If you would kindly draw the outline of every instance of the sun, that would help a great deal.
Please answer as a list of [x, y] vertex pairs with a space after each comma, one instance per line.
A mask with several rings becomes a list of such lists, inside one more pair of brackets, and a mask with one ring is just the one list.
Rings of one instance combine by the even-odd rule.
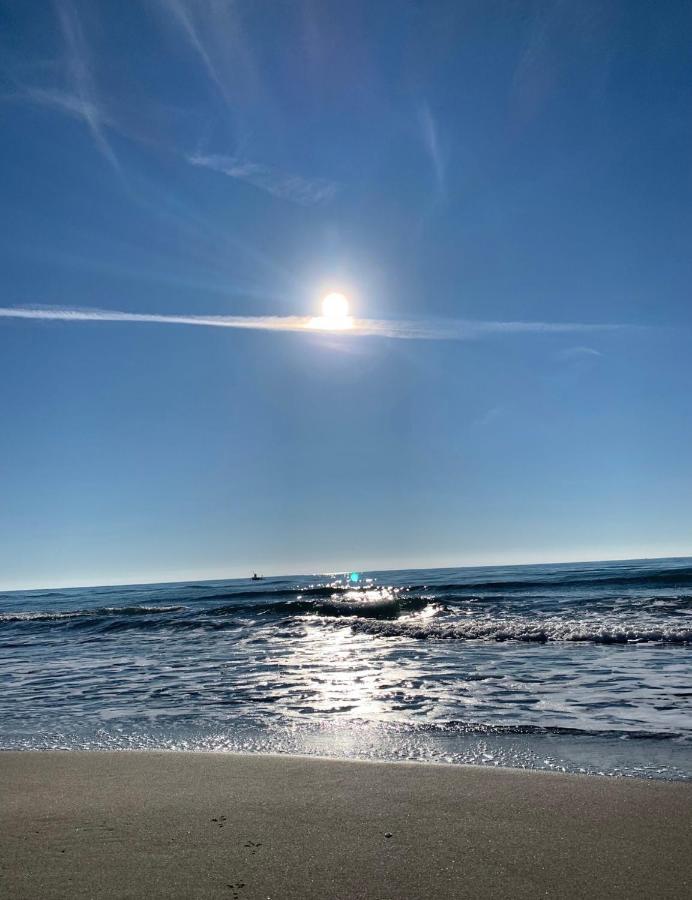
[[349, 303], [347, 297], [343, 294], [339, 292], [330, 292], [322, 299], [322, 312], [323, 318], [330, 320], [341, 320], [347, 318], [349, 314]]
[[329, 292], [322, 299], [321, 303], [322, 315], [317, 317], [310, 318], [306, 323], [307, 328], [334, 331], [353, 329], [354, 321], [349, 312], [349, 301], [345, 294], [338, 292]]

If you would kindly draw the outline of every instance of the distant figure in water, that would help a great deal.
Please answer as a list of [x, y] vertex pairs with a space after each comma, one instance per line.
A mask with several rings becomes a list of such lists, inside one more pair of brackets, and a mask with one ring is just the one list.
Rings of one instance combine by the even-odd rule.
[[255, 572], [254, 572], [251, 580], [256, 581], [263, 580], [263, 576], [261, 575], [259, 575]]

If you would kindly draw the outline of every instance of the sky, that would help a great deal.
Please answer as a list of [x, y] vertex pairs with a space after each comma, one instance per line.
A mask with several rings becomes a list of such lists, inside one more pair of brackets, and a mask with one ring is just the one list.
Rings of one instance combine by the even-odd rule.
[[[692, 554], [692, 73], [690, 4], [611, 0], [494, 2], [133, 0], [0, 1], [0, 588], [119, 583], [290, 573], [684, 555]], [[356, 327], [339, 332], [304, 327], [330, 289], [347, 295]]]

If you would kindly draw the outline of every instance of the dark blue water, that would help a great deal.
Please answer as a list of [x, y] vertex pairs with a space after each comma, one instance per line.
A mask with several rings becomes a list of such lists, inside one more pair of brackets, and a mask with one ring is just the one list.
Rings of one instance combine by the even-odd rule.
[[148, 748], [288, 752], [381, 759], [414, 759], [685, 779], [692, 779], [692, 558], [651, 561], [365, 573], [355, 585], [344, 576], [316, 576], [6, 593], [0, 595], [0, 748]]

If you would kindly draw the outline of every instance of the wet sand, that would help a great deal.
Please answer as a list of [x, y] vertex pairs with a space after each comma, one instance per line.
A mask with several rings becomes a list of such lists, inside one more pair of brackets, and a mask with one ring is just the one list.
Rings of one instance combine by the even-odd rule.
[[12, 898], [193, 898], [220, 897], [232, 900], [419, 900], [434, 898], [689, 897], [692, 893], [692, 785], [470, 767], [352, 762], [279, 756], [175, 753], [0, 752], [0, 896]]

